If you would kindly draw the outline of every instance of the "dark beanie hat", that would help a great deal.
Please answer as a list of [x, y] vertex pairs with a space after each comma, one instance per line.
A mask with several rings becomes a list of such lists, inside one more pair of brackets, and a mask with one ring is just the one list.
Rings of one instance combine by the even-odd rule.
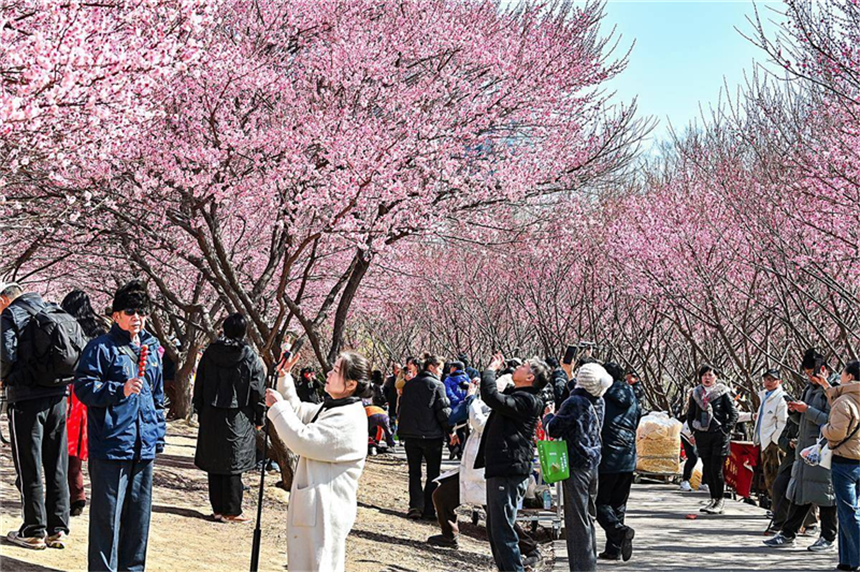
[[120, 312], [127, 309], [140, 309], [149, 312], [151, 307], [151, 301], [142, 280], [132, 280], [119, 288], [114, 297], [111, 308], [111, 312]]

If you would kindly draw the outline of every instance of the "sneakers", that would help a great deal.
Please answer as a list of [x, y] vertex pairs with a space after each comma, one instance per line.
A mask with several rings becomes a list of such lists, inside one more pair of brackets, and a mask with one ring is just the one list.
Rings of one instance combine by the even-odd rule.
[[834, 550], [836, 548], [834, 542], [828, 541], [822, 537], [818, 537], [820, 538], [813, 544], [808, 547], [807, 550], [813, 552], [822, 552]]
[[723, 514], [724, 512], [725, 503], [724, 499], [717, 499], [709, 506], [705, 506], [704, 512], [710, 514]]
[[633, 544], [632, 542], [635, 535], [635, 530], [628, 526], [624, 532], [621, 543], [621, 556], [622, 560], [626, 562], [631, 558], [633, 550]]
[[811, 537], [818, 536], [819, 528], [817, 524], [813, 524], [809, 526], [802, 528], [798, 535], [800, 536]]
[[74, 517], [82, 515], [86, 504], [86, 500], [75, 501], [75, 502], [71, 504], [70, 509], [70, 516]]
[[427, 544], [443, 547], [449, 548], [458, 549], [459, 547], [458, 539], [456, 537], [452, 538], [449, 538], [441, 534], [432, 536], [427, 539]]
[[44, 538], [38, 537], [25, 537], [20, 535], [19, 531], [10, 531], [7, 535], [7, 541], [15, 545], [25, 548], [36, 550], [43, 550], [47, 548]]
[[698, 490], [701, 492], [709, 492], [709, 488], [707, 484], [703, 483], [701, 483]]
[[53, 535], [47, 536], [45, 543], [47, 547], [57, 549], [63, 549], [66, 547], [66, 543], [68, 539], [68, 535], [63, 531], [61, 531]]
[[597, 557], [599, 560], [620, 561], [621, 559], [621, 554], [613, 554], [606, 552], [600, 552]]
[[766, 546], [775, 548], [790, 547], [794, 546], [794, 539], [789, 539], [784, 536], [780, 533], [779, 533], [772, 538], [762, 542]]
[[699, 509], [699, 512], [706, 513], [707, 513], [712, 509], [716, 502], [716, 500], [714, 499], [710, 499], [704, 506]]
[[406, 517], [409, 519], [414, 520], [420, 520], [422, 514], [420, 510], [416, 508], [411, 508], [407, 513]]
[[681, 491], [688, 492], [692, 491], [693, 490], [689, 482], [685, 480], [681, 482], [679, 487]]

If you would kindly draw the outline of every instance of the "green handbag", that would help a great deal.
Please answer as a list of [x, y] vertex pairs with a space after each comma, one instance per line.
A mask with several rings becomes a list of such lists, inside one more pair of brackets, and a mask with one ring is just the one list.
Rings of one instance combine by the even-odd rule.
[[562, 440], [542, 440], [537, 442], [538, 453], [541, 470], [541, 474], [544, 482], [551, 484], [569, 478], [570, 474], [567, 443]]

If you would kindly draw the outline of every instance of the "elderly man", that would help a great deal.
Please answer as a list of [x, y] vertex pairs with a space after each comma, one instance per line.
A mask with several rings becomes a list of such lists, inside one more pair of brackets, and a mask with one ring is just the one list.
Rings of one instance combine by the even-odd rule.
[[152, 492], [152, 472], [155, 455], [163, 450], [166, 427], [163, 412], [163, 371], [158, 340], [144, 328], [152, 303], [142, 283], [134, 280], [117, 290], [111, 307], [113, 324], [109, 332], [92, 340], [84, 350], [75, 378], [75, 394], [88, 408], [88, 417], [91, 493], [88, 562], [89, 571], [144, 571], [151, 512]]

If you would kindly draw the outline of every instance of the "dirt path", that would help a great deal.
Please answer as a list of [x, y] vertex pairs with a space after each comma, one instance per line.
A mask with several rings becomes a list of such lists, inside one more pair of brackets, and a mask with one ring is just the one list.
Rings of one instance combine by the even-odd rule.
[[[168, 444], [155, 469], [153, 511], [146, 570], [154, 572], [203, 570], [233, 572], [248, 569], [254, 524], [224, 524], [211, 522], [205, 474], [192, 465], [197, 431], [180, 421], [168, 426]], [[359, 505], [357, 522], [347, 542], [347, 571], [493, 570], [484, 527], [463, 523], [459, 552], [431, 547], [424, 542], [428, 536], [439, 532], [436, 524], [405, 520], [407, 481], [406, 463], [389, 456], [368, 458], [359, 490]], [[77, 571], [86, 569], [88, 514], [86, 510], [83, 516], [72, 518], [70, 544], [66, 550], [32, 551], [4, 543], [0, 547], [0, 569], [28, 571], [62, 570]], [[289, 494], [275, 486], [277, 474], [267, 476], [263, 517], [261, 571], [286, 571], [286, 511]], [[0, 451], [0, 529], [3, 534], [20, 526], [20, 507], [10, 449], [4, 446]], [[251, 517], [256, 514], [258, 473], [249, 473], [244, 480], [251, 486], [244, 499], [245, 514]]]

